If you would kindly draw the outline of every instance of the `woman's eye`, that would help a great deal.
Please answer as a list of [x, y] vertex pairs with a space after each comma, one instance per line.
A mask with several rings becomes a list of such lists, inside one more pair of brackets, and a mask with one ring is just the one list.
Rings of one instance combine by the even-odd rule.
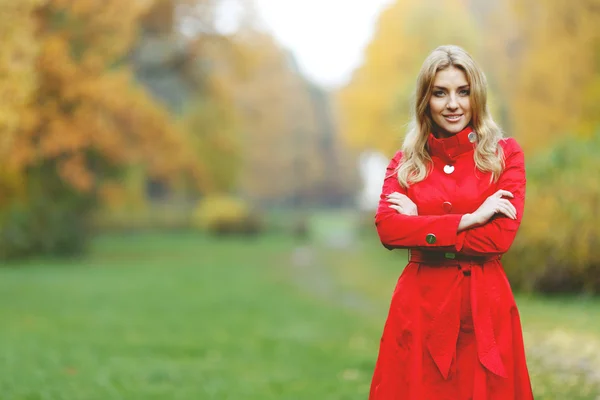
[[462, 90], [458, 93], [460, 93], [460, 95], [464, 96], [468, 96], [470, 93], [470, 91], [465, 89], [466, 90]]
[[444, 92], [440, 91], [436, 91], [432, 94], [434, 94], [434, 96], [438, 97], [442, 97], [444, 94]]

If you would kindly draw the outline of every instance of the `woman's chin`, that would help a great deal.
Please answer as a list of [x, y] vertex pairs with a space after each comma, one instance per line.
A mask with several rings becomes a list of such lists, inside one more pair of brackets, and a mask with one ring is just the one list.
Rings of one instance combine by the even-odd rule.
[[443, 127], [446, 131], [452, 134], [456, 134], [460, 132], [466, 128], [467, 124], [463, 123], [459, 123], [461, 124], [445, 124], [447, 125]]
[[453, 125], [448, 125], [444, 124], [443, 126], [438, 126], [438, 133], [440, 133], [442, 137], [443, 136], [452, 136], [460, 132], [465, 129], [468, 124]]

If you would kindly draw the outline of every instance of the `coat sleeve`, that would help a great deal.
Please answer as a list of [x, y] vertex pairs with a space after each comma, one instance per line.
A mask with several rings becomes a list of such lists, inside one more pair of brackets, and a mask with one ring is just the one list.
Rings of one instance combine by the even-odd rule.
[[497, 188], [509, 191], [515, 196], [510, 201], [515, 206], [517, 213], [517, 219], [513, 220], [503, 215], [498, 214], [487, 223], [481, 226], [469, 229], [459, 233], [455, 251], [465, 254], [473, 255], [490, 254], [501, 254], [507, 252], [514, 240], [522, 220], [524, 209], [526, 185], [525, 163], [522, 149], [514, 139], [506, 139], [505, 154], [505, 168], [498, 181]]
[[396, 171], [401, 158], [401, 152], [398, 152], [391, 161], [387, 167], [379, 203], [375, 218], [375, 223], [380, 240], [385, 247], [390, 250], [397, 248], [427, 248], [454, 247], [458, 239], [457, 231], [462, 215], [456, 214], [417, 216], [411, 216], [400, 214], [389, 206], [386, 196], [394, 192], [398, 192], [407, 195], [407, 191], [398, 183]]

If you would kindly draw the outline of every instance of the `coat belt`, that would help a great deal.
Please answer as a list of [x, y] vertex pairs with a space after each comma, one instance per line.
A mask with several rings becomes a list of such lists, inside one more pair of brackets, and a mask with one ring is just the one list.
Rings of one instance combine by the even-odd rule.
[[433, 359], [444, 378], [447, 379], [453, 359], [455, 358], [456, 346], [460, 329], [461, 283], [469, 275], [471, 280], [471, 308], [477, 346], [478, 357], [483, 366], [491, 372], [502, 377], [507, 377], [506, 369], [502, 361], [495, 334], [490, 310], [489, 293], [492, 288], [486, 287], [483, 268], [472, 268], [472, 266], [479, 266], [499, 260], [500, 256], [471, 256], [462, 254], [411, 250], [410, 255], [410, 262], [421, 263], [432, 267], [448, 265], [457, 267], [463, 273], [457, 273], [455, 280], [445, 296], [433, 318], [430, 329], [425, 339], [427, 347]]
[[410, 249], [410, 262], [414, 262], [428, 264], [443, 264], [454, 265], [458, 262], [466, 262], [476, 264], [484, 264], [493, 261], [500, 260], [500, 255], [493, 255], [489, 256], [485, 255], [480, 256], [468, 255], [460, 253], [436, 251], [427, 251]]

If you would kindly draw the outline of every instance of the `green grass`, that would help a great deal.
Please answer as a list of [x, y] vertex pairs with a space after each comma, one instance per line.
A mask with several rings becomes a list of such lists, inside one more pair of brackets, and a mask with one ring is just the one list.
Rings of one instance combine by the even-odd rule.
[[[267, 237], [247, 241], [239, 239], [217, 240], [194, 234], [126, 236], [105, 236], [95, 241], [91, 252], [85, 259], [29, 261], [25, 264], [13, 264], [0, 269], [0, 400], [111, 399], [365, 399], [391, 291], [405, 261], [403, 254], [387, 252], [371, 238], [360, 239], [351, 246], [327, 240], [328, 222], [318, 225], [317, 244], [301, 247], [286, 237]], [[518, 300], [525, 327], [536, 400], [596, 400], [597, 383], [593, 374], [600, 369], [597, 356], [600, 331], [600, 301], [592, 299], [546, 299], [520, 296]], [[347, 229], [337, 221], [332, 232]]]
[[98, 242], [89, 258], [61, 264], [37, 262], [1, 269], [0, 274], [1, 327], [0, 332], [0, 399], [286, 399], [311, 398], [352, 399], [359, 392], [365, 392], [373, 354], [364, 344], [366, 336], [374, 339], [375, 329], [362, 327], [360, 318], [298, 291], [283, 280], [292, 243], [284, 240], [233, 241], [219, 242], [192, 235], [166, 237], [148, 236], [141, 238], [106, 238]]

